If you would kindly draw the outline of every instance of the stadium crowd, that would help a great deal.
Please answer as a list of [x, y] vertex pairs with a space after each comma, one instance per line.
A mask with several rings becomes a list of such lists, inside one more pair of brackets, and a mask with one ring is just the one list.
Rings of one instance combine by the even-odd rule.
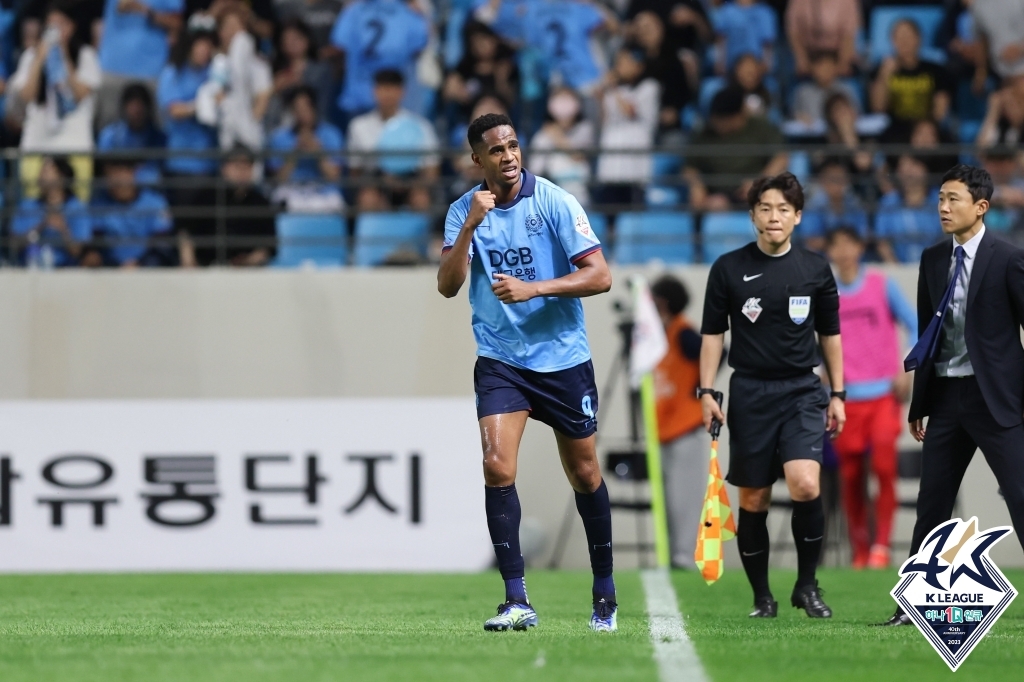
[[[959, 158], [980, 161], [998, 182], [988, 228], [1024, 235], [1024, 0], [950, 0], [930, 2], [861, 0], [60, 0], [2, 0], [0, 10], [0, 83], [4, 155], [4, 259], [35, 267], [301, 263], [409, 263], [436, 256], [445, 206], [480, 181], [464, 136], [470, 119], [487, 112], [511, 114], [530, 169], [569, 189], [589, 209], [614, 261], [708, 261], [752, 236], [741, 198], [755, 178], [789, 168], [812, 187], [798, 234], [810, 248], [822, 249], [831, 229], [850, 226], [869, 243], [869, 258], [916, 263], [922, 249], [942, 235], [935, 209], [936, 179]], [[346, 244], [285, 254], [287, 237], [330, 239], [333, 233]]]

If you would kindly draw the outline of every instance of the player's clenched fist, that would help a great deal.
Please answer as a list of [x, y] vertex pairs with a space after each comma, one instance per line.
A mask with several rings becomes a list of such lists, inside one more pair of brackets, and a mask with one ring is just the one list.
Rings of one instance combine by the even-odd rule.
[[492, 192], [484, 190], [474, 193], [472, 198], [469, 213], [467, 218], [466, 225], [474, 229], [482, 223], [487, 213], [495, 207], [495, 203], [496, 197]]
[[492, 284], [492, 290], [501, 302], [506, 304], [524, 302], [536, 297], [536, 290], [534, 285], [522, 281], [515, 277], [500, 273], [495, 273], [492, 275], [495, 280]]

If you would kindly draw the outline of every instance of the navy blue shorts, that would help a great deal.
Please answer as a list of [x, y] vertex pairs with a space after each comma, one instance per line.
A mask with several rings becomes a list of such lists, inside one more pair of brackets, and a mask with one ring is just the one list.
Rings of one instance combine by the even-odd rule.
[[570, 438], [583, 439], [595, 433], [597, 429], [598, 396], [594, 376], [593, 364], [590, 360], [568, 369], [552, 372], [538, 372], [520, 369], [487, 357], [477, 357], [474, 373], [474, 381], [478, 419], [488, 416], [528, 410], [531, 418], [537, 419]]

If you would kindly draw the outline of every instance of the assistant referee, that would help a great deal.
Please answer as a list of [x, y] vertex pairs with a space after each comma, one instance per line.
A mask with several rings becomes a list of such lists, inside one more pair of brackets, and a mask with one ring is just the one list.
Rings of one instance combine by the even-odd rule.
[[[701, 397], [705, 427], [711, 428], [712, 418], [727, 423], [731, 437], [728, 481], [740, 489], [738, 543], [744, 568], [754, 592], [754, 617], [776, 618], [778, 606], [768, 586], [769, 542], [767, 519], [773, 482], [783, 473], [793, 502], [792, 529], [798, 557], [798, 577], [790, 602], [814, 618], [831, 618], [832, 612], [824, 602], [815, 576], [824, 532], [824, 518], [820, 495], [820, 471], [826, 426], [836, 435], [842, 430], [845, 418], [837, 287], [826, 258], [792, 244], [792, 234], [801, 217], [804, 200], [802, 186], [789, 172], [756, 180], [748, 194], [749, 213], [757, 233], [756, 241], [720, 257], [711, 268], [705, 298], [700, 361]], [[714, 398], [713, 384], [722, 354], [725, 333], [731, 326], [733, 341], [728, 363], [735, 369], [730, 381], [728, 421]], [[819, 341], [833, 391], [830, 399], [813, 370], [819, 363]]]

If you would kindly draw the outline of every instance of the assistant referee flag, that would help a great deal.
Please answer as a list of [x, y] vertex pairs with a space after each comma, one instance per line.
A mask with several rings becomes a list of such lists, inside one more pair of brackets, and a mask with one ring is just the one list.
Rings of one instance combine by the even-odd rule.
[[713, 425], [708, 482], [695, 553], [695, 563], [707, 584], [713, 584], [723, 575], [724, 567], [723, 542], [734, 538], [736, 533], [735, 523], [717, 457], [718, 439], [721, 426], [717, 421]]

